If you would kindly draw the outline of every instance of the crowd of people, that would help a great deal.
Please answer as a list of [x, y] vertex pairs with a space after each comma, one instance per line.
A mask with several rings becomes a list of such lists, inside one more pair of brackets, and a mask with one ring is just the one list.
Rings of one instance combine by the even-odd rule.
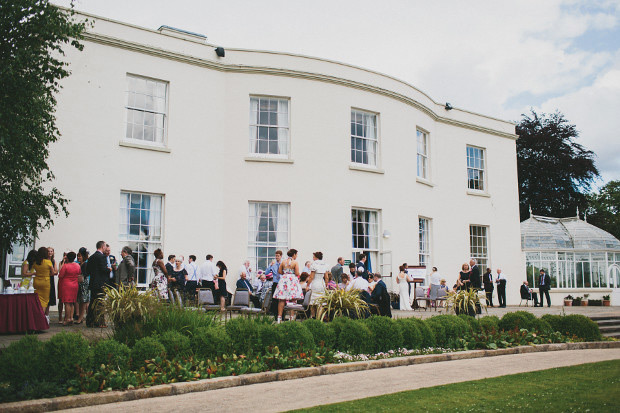
[[[60, 262], [56, 262], [54, 248], [44, 247], [30, 251], [22, 266], [23, 286], [27, 286], [31, 282], [49, 321], [49, 308], [58, 302], [59, 316], [58, 322], [63, 325], [80, 324], [85, 321], [88, 327], [106, 327], [104, 319], [95, 303], [102, 297], [105, 286], [134, 285], [136, 281], [136, 267], [131, 248], [122, 247], [120, 263], [110, 252], [110, 245], [100, 240], [96, 245], [96, 251], [91, 255], [84, 246], [76, 252], [72, 251], [65, 252]], [[297, 262], [298, 250], [290, 249], [285, 256], [281, 250], [275, 251], [275, 258], [265, 270], [254, 271], [248, 259], [238, 269], [234, 290], [248, 290], [254, 307], [262, 307], [268, 295], [272, 296], [271, 307], [267, 310], [275, 316], [277, 322], [281, 322], [286, 303], [302, 300], [307, 292], [311, 290], [310, 303], [311, 316], [315, 316], [317, 303], [327, 290], [359, 290], [362, 299], [376, 308], [379, 314], [391, 316], [391, 304], [387, 286], [382, 280], [381, 274], [372, 274], [368, 271], [366, 254], [360, 254], [358, 263], [350, 263], [347, 270], [344, 259], [339, 257], [336, 264], [330, 268], [319, 251], [312, 253], [312, 261], [306, 261], [303, 267]], [[208, 253], [204, 262], [198, 266], [196, 255], [189, 255], [186, 263], [184, 256], [171, 254], [164, 262], [164, 252], [157, 248], [151, 265], [153, 277], [150, 285], [163, 300], [168, 300], [171, 291], [179, 290], [188, 298], [195, 298], [199, 289], [210, 289], [221, 310], [225, 311], [226, 300], [229, 295], [227, 280], [230, 274], [227, 266], [221, 259], [214, 263], [214, 256]], [[506, 278], [498, 268], [495, 277], [489, 267], [482, 276], [474, 258], [463, 264], [455, 284], [450, 289], [436, 267], [432, 267], [426, 296], [433, 303], [450, 291], [473, 289], [485, 292], [488, 305], [493, 307], [493, 295], [496, 285], [499, 307], [506, 307]], [[410, 285], [414, 280], [408, 272], [408, 265], [404, 262], [395, 278], [398, 288], [401, 310], [412, 310], [412, 303], [416, 297], [411, 292]], [[550, 285], [550, 280], [541, 272], [541, 286]], [[532, 295], [526, 281], [520, 292]], [[57, 296], [54, 280], [58, 276], [58, 292]]]

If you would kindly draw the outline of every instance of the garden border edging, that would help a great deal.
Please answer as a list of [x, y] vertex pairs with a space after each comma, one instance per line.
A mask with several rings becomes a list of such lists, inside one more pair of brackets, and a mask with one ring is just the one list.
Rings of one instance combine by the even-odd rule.
[[235, 376], [221, 377], [196, 381], [165, 384], [145, 388], [84, 394], [0, 404], [0, 410], [4, 412], [43, 412], [99, 405], [158, 397], [178, 395], [187, 393], [213, 390], [268, 382], [289, 380], [315, 376], [403, 366], [436, 362], [538, 352], [569, 350], [620, 348], [620, 341], [561, 343], [514, 347], [494, 350], [473, 350], [449, 353], [411, 356], [336, 364], [331, 364], [315, 367], [296, 368]]

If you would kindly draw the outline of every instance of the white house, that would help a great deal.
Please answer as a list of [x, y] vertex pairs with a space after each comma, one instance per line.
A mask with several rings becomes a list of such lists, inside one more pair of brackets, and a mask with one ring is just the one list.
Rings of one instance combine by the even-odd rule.
[[[89, 15], [94, 24], [85, 36], [83, 52], [69, 51], [72, 73], [58, 97], [57, 122], [63, 137], [51, 147], [50, 164], [57, 177], [56, 185], [69, 200], [70, 217], [57, 219], [54, 228], [41, 234], [36, 244], [54, 246], [57, 252], [86, 246], [92, 251], [97, 240], [108, 241], [117, 255], [125, 244], [136, 252], [141, 286], [149, 281], [153, 250], [161, 247], [165, 254], [196, 254], [201, 262], [209, 252], [235, 272], [247, 256], [256, 268], [264, 268], [278, 249], [298, 248], [301, 261], [310, 260], [312, 251], [323, 250], [326, 260], [334, 265], [338, 256], [351, 260], [363, 251], [369, 252], [372, 270], [395, 276], [399, 264], [436, 266], [452, 285], [465, 261], [474, 255], [483, 267], [502, 268], [508, 279], [508, 303], [516, 303], [525, 266], [521, 255], [514, 123], [440, 104], [415, 87], [390, 76], [339, 62], [287, 53], [226, 48], [219, 51], [203, 36], [163, 26], [157, 31]], [[22, 262], [18, 253], [7, 268]]]

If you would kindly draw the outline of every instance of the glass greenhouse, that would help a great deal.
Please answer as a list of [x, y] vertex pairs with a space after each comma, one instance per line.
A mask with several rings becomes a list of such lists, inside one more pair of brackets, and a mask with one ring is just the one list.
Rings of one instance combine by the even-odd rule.
[[531, 287], [538, 287], [538, 277], [540, 269], [544, 269], [551, 277], [553, 287], [565, 289], [577, 289], [620, 288], [620, 241], [610, 234], [586, 222], [578, 217], [560, 218], [554, 218], [531, 215], [529, 219], [521, 222], [521, 245], [526, 261], [527, 279]]

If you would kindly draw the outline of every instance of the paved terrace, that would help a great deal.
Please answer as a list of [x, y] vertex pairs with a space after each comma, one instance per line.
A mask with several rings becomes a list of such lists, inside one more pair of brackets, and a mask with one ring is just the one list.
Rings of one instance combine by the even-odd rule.
[[[590, 317], [611, 316], [620, 318], [620, 307], [568, 307], [556, 306], [539, 308], [529, 307], [509, 306], [505, 308], [488, 308], [488, 312], [482, 315], [495, 315], [501, 318], [505, 313], [521, 310], [528, 311], [539, 317], [545, 314], [581, 314]], [[50, 316], [51, 323], [50, 329], [43, 332], [37, 333], [40, 340], [47, 340], [56, 334], [62, 331], [80, 332], [90, 339], [102, 339], [111, 336], [112, 332], [110, 328], [86, 328], [84, 324], [65, 327], [57, 324], [58, 316], [57, 312], [51, 311]], [[413, 317], [425, 318], [444, 313], [441, 308], [436, 311], [433, 309], [426, 310], [407, 311], [393, 310], [393, 318]], [[21, 339], [25, 334], [0, 334], [0, 349], [5, 347], [13, 342]]]

